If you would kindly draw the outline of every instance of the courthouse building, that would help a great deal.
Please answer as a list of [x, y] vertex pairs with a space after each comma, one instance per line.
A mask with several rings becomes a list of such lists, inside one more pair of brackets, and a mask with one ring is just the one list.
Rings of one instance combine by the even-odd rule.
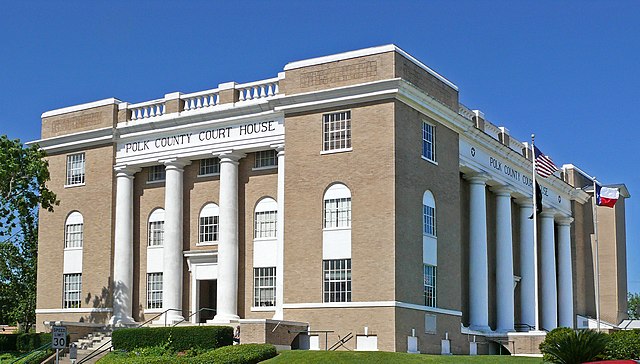
[[[243, 84], [228, 81], [214, 89], [186, 94], [174, 91], [159, 99], [133, 104], [112, 98], [45, 112], [42, 116], [42, 139], [36, 142], [48, 153], [52, 189], [61, 201], [54, 212], [40, 212], [37, 311], [38, 330], [46, 330], [45, 322], [128, 325], [154, 319], [156, 323], [272, 323], [304, 328], [283, 346], [326, 348], [341, 338], [354, 337], [343, 345], [350, 349], [437, 353], [489, 352], [500, 345], [513, 352], [519, 337], [536, 337], [536, 283], [534, 272], [538, 271], [539, 329], [590, 326], [596, 316], [595, 269], [591, 176], [569, 163], [541, 183], [544, 210], [538, 215], [538, 246], [534, 248], [531, 148], [485, 118], [483, 113], [460, 104], [457, 86], [393, 44], [289, 63], [277, 77]], [[602, 321], [614, 326], [626, 318], [625, 198], [630, 196], [624, 185], [618, 185], [622, 196], [614, 208], [598, 208], [599, 232], [600, 308]], [[581, 143], [567, 135], [567, 143]]]

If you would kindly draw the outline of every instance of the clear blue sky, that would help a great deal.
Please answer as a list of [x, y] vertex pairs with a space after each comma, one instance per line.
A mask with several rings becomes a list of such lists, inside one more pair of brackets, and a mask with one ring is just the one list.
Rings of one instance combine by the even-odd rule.
[[269, 1], [5, 1], [0, 14], [0, 133], [25, 141], [39, 139], [40, 113], [53, 109], [110, 97], [132, 102], [151, 100], [175, 91], [188, 92], [210, 89], [227, 81], [246, 82], [275, 77], [287, 62], [394, 42], [459, 86], [461, 102], [473, 109], [481, 109], [493, 123], [506, 126], [517, 139], [526, 140], [534, 132], [539, 146], [559, 164], [572, 163], [606, 183], [626, 183], [633, 197], [627, 204], [627, 236], [630, 291], [640, 292], [640, 226], [640, 179], [637, 143], [639, 138], [640, 62], [640, 1], [331, 1], [307, 2], [298, 0], [289, 2]]

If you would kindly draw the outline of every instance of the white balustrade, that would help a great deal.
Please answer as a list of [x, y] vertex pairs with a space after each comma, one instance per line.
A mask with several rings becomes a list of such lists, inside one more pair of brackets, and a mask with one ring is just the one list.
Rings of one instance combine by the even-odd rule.
[[214, 89], [188, 94], [182, 95], [181, 98], [184, 102], [184, 106], [182, 111], [187, 111], [194, 110], [216, 106], [220, 103], [219, 94], [219, 89]]
[[278, 78], [271, 78], [273, 79], [262, 80], [244, 84], [240, 84], [235, 87], [239, 93], [239, 101], [246, 101], [251, 100], [260, 99], [277, 95], [279, 91], [278, 86]]
[[150, 118], [159, 116], [164, 115], [165, 111], [165, 99], [159, 99], [136, 104], [129, 105], [129, 109], [131, 112], [130, 120], [133, 121], [137, 120]]

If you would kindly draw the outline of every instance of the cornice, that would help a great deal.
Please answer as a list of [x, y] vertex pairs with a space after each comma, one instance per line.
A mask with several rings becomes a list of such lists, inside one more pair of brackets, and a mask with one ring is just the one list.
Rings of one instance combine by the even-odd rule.
[[43, 150], [50, 154], [55, 153], [61, 153], [76, 149], [91, 147], [100, 145], [111, 144], [114, 140], [114, 128], [109, 127], [70, 134], [28, 142], [27, 145], [38, 145]]

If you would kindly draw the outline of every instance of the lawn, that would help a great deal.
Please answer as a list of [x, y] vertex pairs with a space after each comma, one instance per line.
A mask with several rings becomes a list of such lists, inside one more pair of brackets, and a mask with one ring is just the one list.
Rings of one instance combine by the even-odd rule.
[[283, 351], [278, 356], [262, 363], [274, 364], [287, 363], [300, 363], [317, 364], [329, 363], [333, 364], [362, 363], [372, 364], [401, 363], [432, 363], [436, 364], [445, 363], [509, 364], [542, 364], [542, 358], [536, 358], [490, 355], [482, 356], [450, 356], [381, 352], [347, 352], [325, 351]]

